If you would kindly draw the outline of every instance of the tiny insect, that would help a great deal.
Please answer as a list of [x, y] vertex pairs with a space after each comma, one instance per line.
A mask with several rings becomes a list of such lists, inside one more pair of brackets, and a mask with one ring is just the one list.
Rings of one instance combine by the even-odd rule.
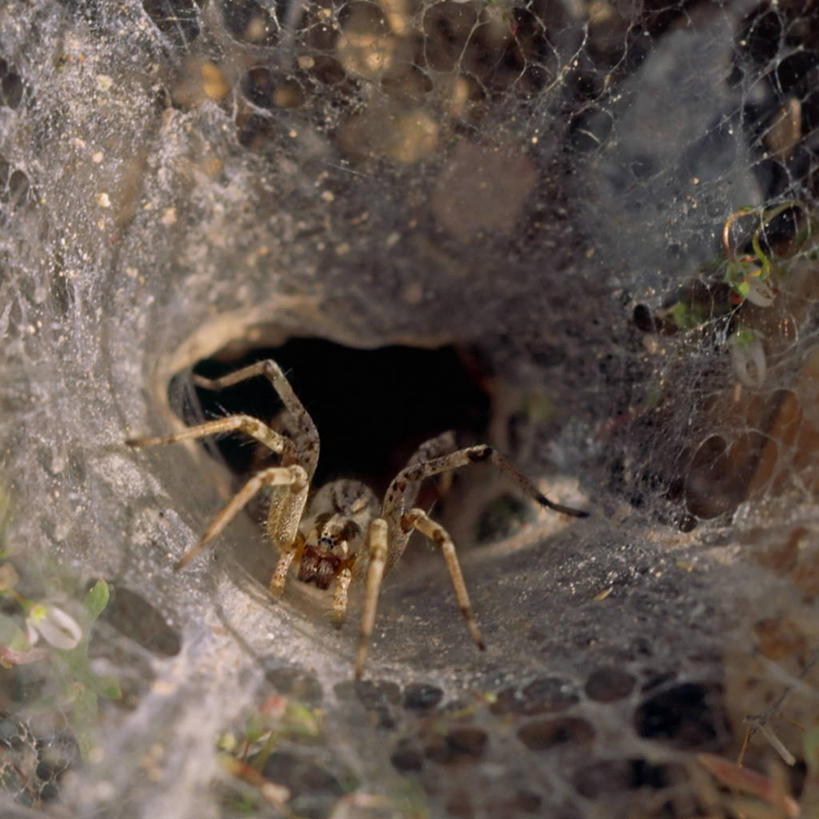
[[174, 567], [181, 570], [234, 519], [243, 507], [265, 486], [271, 490], [266, 531], [279, 556], [268, 588], [277, 600], [283, 593], [291, 565], [296, 562], [299, 580], [325, 590], [333, 586], [333, 620], [340, 627], [346, 616], [349, 586], [356, 577], [364, 580], [365, 594], [354, 674], [360, 679], [367, 657], [383, 575], [399, 562], [413, 532], [417, 530], [442, 550], [460, 608], [475, 644], [483, 651], [484, 642], [476, 621], [451, 536], [415, 503], [423, 480], [474, 463], [491, 462], [512, 478], [518, 487], [545, 507], [570, 516], [585, 517], [589, 513], [552, 502], [493, 448], [485, 444], [456, 449], [453, 433], [445, 433], [424, 443], [391, 482], [381, 504], [371, 489], [357, 480], [341, 479], [326, 484], [311, 495], [311, 484], [319, 458], [319, 434], [313, 421], [276, 362], [269, 358], [212, 381], [194, 374], [195, 385], [217, 391], [257, 376], [265, 376], [278, 394], [289, 417], [287, 436], [246, 413], [209, 421], [165, 437], [128, 438], [126, 445], [135, 448], [158, 446], [219, 434], [243, 432], [279, 455], [279, 464], [256, 472], [216, 516], [199, 541], [186, 551]]

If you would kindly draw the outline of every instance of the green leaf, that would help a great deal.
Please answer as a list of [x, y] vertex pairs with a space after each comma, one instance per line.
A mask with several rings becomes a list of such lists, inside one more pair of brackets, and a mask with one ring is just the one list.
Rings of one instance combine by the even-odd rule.
[[743, 300], [747, 298], [750, 290], [750, 285], [748, 281], [744, 281], [734, 285], [734, 289], [738, 296], [743, 299]]
[[108, 676], [100, 677], [98, 676], [94, 678], [93, 685], [94, 690], [102, 697], [106, 699], [113, 700], [121, 699], [122, 695], [122, 691], [118, 680], [112, 676]]
[[692, 329], [698, 326], [704, 322], [704, 317], [700, 316], [696, 307], [687, 305], [684, 301], [677, 301], [669, 311], [669, 317], [679, 329]]
[[306, 706], [296, 701], [290, 700], [287, 704], [285, 718], [287, 727], [293, 734], [311, 737], [318, 737], [321, 733], [321, 727], [320, 720], [314, 711]]
[[84, 601], [84, 606], [87, 614], [92, 622], [98, 618], [107, 605], [109, 600], [110, 594], [109, 587], [105, 580], [99, 579], [87, 594]]

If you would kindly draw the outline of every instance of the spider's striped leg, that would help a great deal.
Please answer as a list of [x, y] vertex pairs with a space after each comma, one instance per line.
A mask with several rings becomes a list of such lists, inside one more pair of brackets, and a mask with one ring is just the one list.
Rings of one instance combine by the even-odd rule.
[[477, 463], [490, 462], [507, 474], [525, 492], [542, 505], [557, 512], [576, 517], [588, 517], [588, 512], [553, 502], [543, 494], [499, 452], [486, 443], [468, 447], [418, 463], [410, 463], [394, 478], [387, 491], [384, 504], [385, 516], [401, 504], [406, 488], [428, 477], [465, 466]]
[[203, 549], [205, 545], [223, 530], [263, 486], [288, 486], [293, 494], [302, 492], [307, 487], [307, 476], [304, 469], [299, 464], [287, 467], [274, 466], [261, 471], [250, 479], [217, 515], [208, 527], [200, 540], [185, 553], [175, 565], [176, 570], [182, 569]]
[[[402, 535], [406, 536], [415, 528], [441, 549], [448, 568], [457, 600], [473, 639], [479, 649], [484, 650], [485, 645], [475, 618], [452, 539], [443, 527], [434, 521], [421, 509], [415, 508], [402, 516]], [[372, 524], [370, 529], [369, 558], [364, 609], [355, 667], [355, 678], [360, 679], [366, 659], [376, 616], [378, 597], [386, 563], [388, 540], [388, 526], [385, 520], [378, 518]]]
[[295, 393], [279, 365], [272, 358], [252, 364], [218, 379], [209, 379], [194, 374], [194, 382], [197, 386], [213, 390], [220, 390], [251, 378], [262, 375], [268, 379], [296, 424], [295, 442], [298, 453], [297, 462], [303, 466], [311, 481], [317, 464], [319, 455], [319, 435], [313, 420]]
[[380, 588], [384, 572], [388, 548], [388, 524], [383, 518], [375, 518], [370, 525], [369, 534], [369, 563], [366, 581], [366, 589], [364, 607], [361, 624], [360, 638], [357, 652], [354, 675], [356, 679], [360, 678], [367, 655], [371, 636], [374, 625]]
[[335, 587], [333, 601], [333, 620], [336, 627], [341, 627], [346, 617], [348, 601], [348, 590], [352, 580], [352, 570], [346, 566], [341, 569], [336, 577]]
[[444, 527], [431, 519], [422, 509], [414, 508], [402, 516], [402, 527], [406, 532], [413, 528], [421, 532], [424, 536], [441, 549], [450, 575], [459, 607], [464, 617], [473, 640], [480, 650], [485, 650], [485, 645], [476, 621], [459, 563], [454, 544], [449, 534]]
[[252, 416], [242, 414], [238, 414], [200, 424], [167, 436], [141, 437], [126, 439], [125, 444], [135, 449], [172, 444], [177, 442], [196, 439], [208, 436], [234, 432], [241, 432], [255, 439], [276, 453], [291, 461], [295, 461], [295, 449], [291, 441]]
[[525, 476], [516, 469], [499, 453], [489, 445], [483, 444], [465, 448], [420, 462], [411, 461], [392, 481], [386, 492], [382, 509], [382, 517], [387, 520], [393, 533], [392, 551], [387, 559], [390, 567], [401, 557], [409, 538], [400, 534], [404, 527], [403, 516], [413, 504], [420, 482], [429, 477], [476, 463], [490, 462], [510, 476], [517, 486], [543, 506], [558, 512], [575, 517], [588, 517], [588, 512], [553, 502], [539, 491]]

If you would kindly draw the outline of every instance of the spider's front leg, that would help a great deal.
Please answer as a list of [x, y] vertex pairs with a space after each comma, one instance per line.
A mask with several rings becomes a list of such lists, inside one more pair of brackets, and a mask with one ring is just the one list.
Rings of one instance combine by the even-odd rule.
[[[308, 476], [304, 468], [296, 463], [297, 455], [293, 443], [252, 416], [244, 415], [235, 415], [201, 424], [168, 436], [142, 437], [128, 439], [125, 443], [135, 449], [167, 445], [183, 441], [232, 432], [242, 432], [258, 441], [282, 457], [287, 466], [276, 466], [265, 469], [254, 475], [216, 516], [198, 542], [188, 549], [175, 565], [176, 570], [182, 569], [203, 549], [205, 545], [222, 531], [263, 487], [270, 486], [290, 487], [284, 493], [295, 498], [284, 506], [297, 506], [298, 518], [295, 525], [297, 527], [307, 494]], [[289, 544], [296, 536], [292, 524], [287, 531], [293, 536]], [[294, 517], [291, 507], [289, 518]]]
[[[452, 539], [444, 527], [432, 520], [423, 509], [406, 507], [414, 503], [420, 483], [426, 478], [476, 463], [490, 462], [508, 474], [521, 489], [547, 508], [575, 517], [586, 517], [590, 513], [553, 502], [544, 495], [523, 475], [492, 447], [482, 444], [427, 459], [414, 456], [392, 482], [386, 493], [381, 517], [374, 522], [370, 532], [369, 566], [367, 578], [365, 604], [355, 668], [356, 679], [361, 676], [373, 628], [382, 578], [385, 571], [399, 560], [405, 549], [412, 531], [417, 530], [440, 548], [445, 559], [458, 603], [474, 641], [482, 651], [485, 646], [477, 625]], [[434, 447], [447, 442], [443, 436], [428, 443]]]
[[298, 397], [278, 364], [271, 358], [250, 365], [216, 379], [210, 379], [197, 375], [193, 375], [194, 383], [199, 387], [211, 390], [220, 390], [261, 375], [267, 378], [295, 422], [295, 431], [294, 442], [296, 453], [296, 461], [303, 466], [308, 475], [308, 479], [312, 480], [319, 457], [319, 436], [314, 421]]
[[414, 528], [441, 549], [449, 572], [460, 610], [464, 617], [473, 640], [480, 650], [485, 650], [485, 645], [476, 621], [459, 563], [454, 544], [451, 537], [444, 527], [433, 520], [421, 508], [413, 508], [402, 517], [402, 528], [407, 534]]
[[[452, 582], [459, 607], [465, 619], [472, 638], [480, 650], [485, 650], [485, 645], [476, 621], [452, 539], [444, 527], [434, 521], [421, 508], [414, 508], [402, 516], [401, 531], [394, 533], [393, 539], [405, 544], [413, 530], [419, 531], [442, 551]], [[367, 655], [376, 615], [378, 598], [385, 568], [388, 550], [389, 527], [386, 520], [380, 518], [373, 521], [370, 530], [369, 555], [369, 565], [366, 583], [366, 593], [354, 677], [360, 678]]]
[[366, 588], [359, 643], [356, 659], [354, 675], [357, 680], [361, 677], [369, 646], [371, 635], [374, 627], [378, 598], [386, 562], [388, 550], [388, 523], [382, 518], [376, 518], [371, 522], [368, 537], [369, 562], [366, 580]]
[[252, 416], [241, 414], [206, 422], [169, 436], [130, 438], [125, 443], [134, 448], [165, 445], [224, 433], [241, 432], [255, 439], [281, 457], [281, 465], [265, 469], [254, 475], [218, 514], [199, 541], [184, 554], [174, 567], [179, 569], [188, 564], [210, 540], [217, 536], [262, 487], [275, 487], [268, 517], [268, 534], [278, 549], [280, 556], [270, 583], [270, 590], [277, 597], [282, 594], [288, 570], [298, 550], [298, 528], [306, 503], [310, 481], [315, 470], [319, 453], [319, 437], [313, 420], [294, 392], [278, 364], [272, 360], [264, 360], [212, 381], [194, 374], [194, 383], [203, 388], [219, 390], [260, 375], [267, 377], [296, 423], [296, 434], [293, 440], [279, 433]]
[[[289, 506], [298, 507], [298, 516], [295, 523], [284, 537], [290, 537], [288, 545], [290, 549], [286, 551], [280, 547], [280, 564], [286, 555], [291, 555], [284, 570], [285, 577], [295, 550], [293, 546], [295, 539], [295, 533], [292, 529], [297, 529], [308, 488], [307, 473], [300, 465], [293, 465], [286, 467], [275, 466], [260, 471], [251, 478], [216, 516], [208, 527], [200, 540], [186, 552], [174, 566], [175, 570], [183, 569], [203, 548], [206, 544], [220, 533], [264, 486], [273, 486], [288, 487], [285, 491], [291, 500]], [[282, 579], [279, 596], [285, 585]]]
[[348, 603], [348, 591], [353, 578], [352, 570], [345, 565], [339, 572], [336, 578], [336, 582], [333, 599], [333, 619], [334, 625], [339, 629], [345, 621]]
[[243, 433], [253, 438], [290, 463], [296, 462], [296, 449], [291, 441], [254, 417], [243, 414], [238, 414], [196, 425], [167, 436], [151, 436], [130, 438], [125, 441], [126, 445], [135, 449], [139, 449], [156, 446], [163, 446], [187, 440], [193, 440], [209, 436], [237, 432]]
[[[518, 487], [546, 508], [574, 517], [588, 517], [588, 512], [556, 503], [545, 496], [521, 473], [494, 448], [486, 444], [481, 444], [464, 448], [419, 462], [411, 459], [407, 466], [398, 473], [391, 483], [385, 496], [382, 512], [382, 516], [389, 522], [391, 529], [396, 530], [403, 526], [402, 517], [414, 503], [420, 483], [427, 478], [469, 465], [490, 462], [504, 472], [516, 483]], [[404, 548], [392, 548], [388, 564], [393, 565], [401, 556]]]

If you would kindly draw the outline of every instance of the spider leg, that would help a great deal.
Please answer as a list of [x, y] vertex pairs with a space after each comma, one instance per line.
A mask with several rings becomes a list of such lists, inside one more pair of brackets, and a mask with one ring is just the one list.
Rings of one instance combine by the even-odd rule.
[[401, 525], [400, 516], [409, 504], [419, 483], [426, 478], [461, 467], [489, 461], [506, 473], [526, 493], [542, 505], [555, 511], [575, 517], [588, 517], [588, 512], [553, 502], [539, 491], [532, 483], [499, 453], [489, 445], [483, 444], [461, 449], [448, 454], [417, 463], [410, 462], [392, 481], [385, 496], [383, 511], [383, 515], [395, 528]]
[[346, 617], [346, 613], [348, 602], [348, 590], [352, 580], [353, 574], [350, 568], [345, 566], [341, 569], [336, 577], [335, 587], [333, 601], [333, 619], [335, 626], [340, 628]]
[[444, 527], [434, 521], [421, 508], [414, 508], [402, 516], [402, 529], [408, 533], [413, 527], [441, 549], [448, 568], [459, 607], [465, 619], [473, 640], [480, 650], [485, 650], [485, 645], [476, 621], [459, 563], [454, 544], [451, 537]]
[[[214, 519], [199, 542], [189, 549], [174, 567], [180, 569], [189, 563], [209, 541], [220, 533], [263, 486], [276, 486], [269, 506], [267, 530], [271, 540], [279, 550], [279, 558], [270, 582], [270, 591], [276, 598], [282, 594], [290, 566], [301, 548], [298, 528], [305, 508], [310, 482], [315, 471], [319, 455], [319, 437], [314, 422], [296, 395], [278, 364], [269, 359], [248, 366], [217, 379], [208, 379], [198, 375], [193, 376], [194, 383], [203, 388], [219, 390], [256, 376], [263, 375], [269, 380], [295, 424], [293, 439], [281, 434], [252, 416], [237, 415], [204, 423], [166, 437], [143, 437], [127, 439], [126, 444], [135, 448], [164, 445], [220, 433], [240, 431], [259, 441], [281, 457], [281, 465], [263, 470], [254, 475]], [[346, 588], [339, 594], [346, 599]]]
[[[455, 431], [449, 430], [423, 442], [412, 455], [406, 465], [407, 467], [428, 461], [432, 459], [455, 451], [457, 447]], [[439, 496], [445, 496], [451, 488], [452, 480], [452, 473], [443, 473], [436, 484]], [[410, 507], [416, 502], [417, 494], [420, 484], [416, 484], [415, 490], [405, 492], [404, 503], [404, 508]]]
[[437, 457], [445, 455], [454, 451], [458, 448], [454, 431], [449, 430], [423, 442], [413, 454], [407, 462], [407, 467], [420, 463], [425, 462]]
[[289, 547], [285, 547], [280, 544], [279, 549], [280, 554], [275, 568], [269, 583], [269, 590], [274, 597], [278, 599], [282, 596], [286, 582], [289, 569], [298, 553], [299, 549], [303, 547], [303, 541], [300, 542], [300, 534], [297, 532], [293, 542]]
[[207, 436], [233, 432], [242, 432], [255, 439], [271, 450], [292, 462], [296, 460], [295, 448], [292, 441], [276, 432], [260, 421], [252, 416], [240, 414], [206, 422], [171, 435], [162, 437], [142, 437], [127, 439], [124, 443], [133, 448], [140, 448], [167, 445], [182, 441], [196, 439]]
[[193, 376], [194, 383], [200, 387], [212, 390], [219, 390], [256, 376], [263, 375], [268, 379], [288, 411], [295, 421], [297, 426], [296, 445], [298, 452], [297, 462], [304, 466], [309, 478], [312, 479], [319, 458], [319, 435], [313, 420], [295, 393], [279, 365], [272, 358], [252, 364], [218, 379], [208, 379], [198, 375]]
[[359, 643], [356, 658], [354, 675], [356, 680], [360, 678], [367, 655], [370, 640], [374, 625], [379, 593], [385, 567], [388, 549], [388, 524], [383, 518], [377, 518], [372, 521], [369, 531], [369, 563], [366, 581], [366, 588], [364, 606], [362, 617]]
[[289, 486], [292, 494], [302, 493], [307, 486], [307, 474], [299, 464], [286, 467], [274, 466], [259, 472], [250, 479], [217, 515], [208, 527], [200, 540], [186, 552], [175, 565], [175, 570], [182, 569], [200, 552], [205, 545], [222, 531], [261, 488], [265, 486]]

